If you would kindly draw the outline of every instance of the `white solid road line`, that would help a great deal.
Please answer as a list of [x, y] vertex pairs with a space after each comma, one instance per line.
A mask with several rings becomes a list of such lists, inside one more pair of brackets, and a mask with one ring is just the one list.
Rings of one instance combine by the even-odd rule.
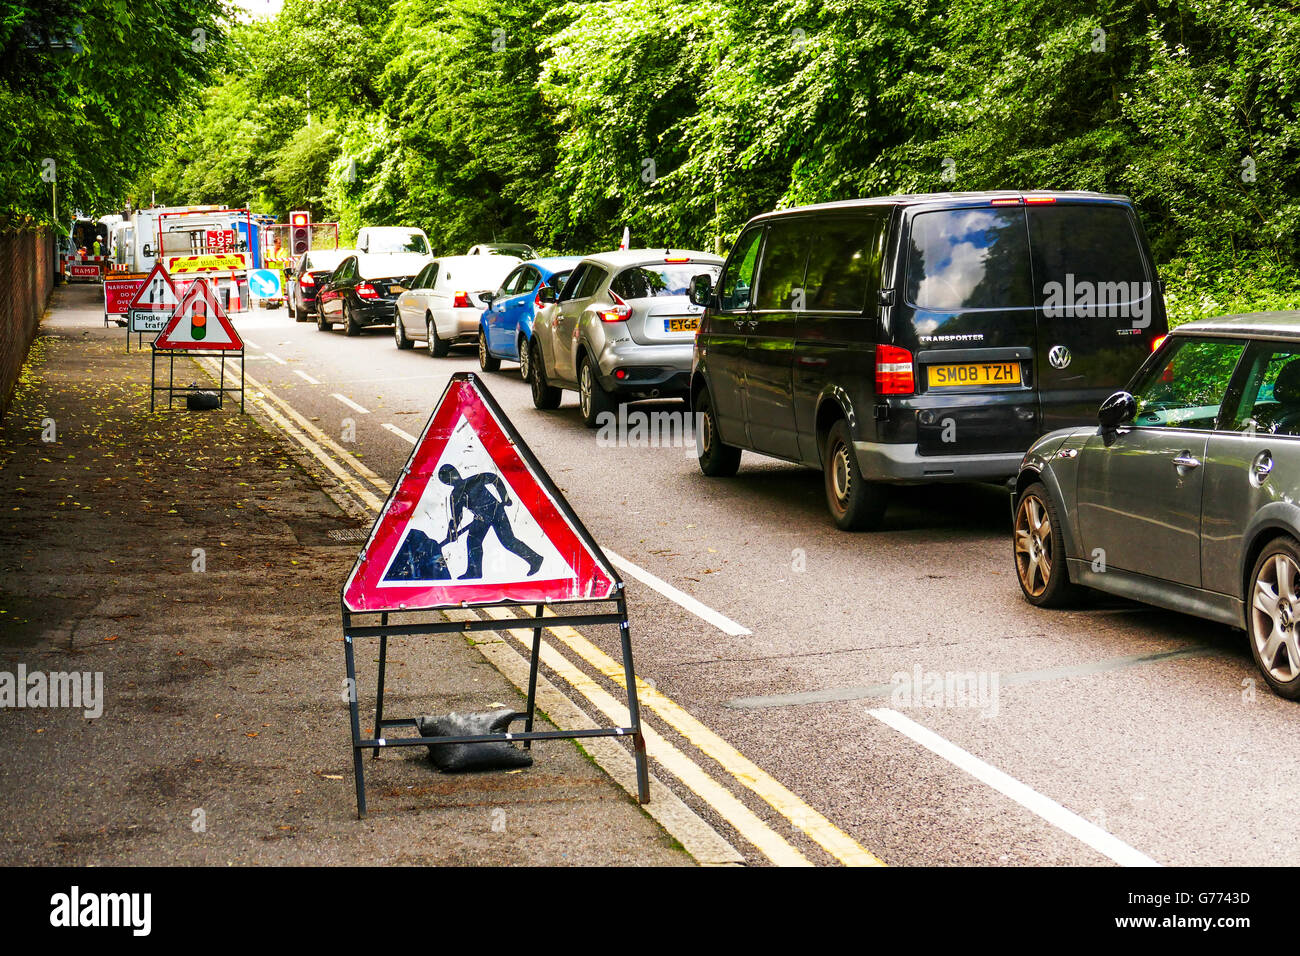
[[390, 423], [385, 423], [381, 426], [387, 430], [413, 445], [418, 441], [417, 437]]
[[1076, 814], [895, 710], [881, 708], [868, 711], [873, 716], [1027, 809], [1122, 866], [1160, 866], [1157, 862], [1103, 829]]
[[265, 357], [282, 365], [288, 365], [287, 361], [271, 352], [264, 352]]
[[347, 406], [361, 414], [370, 414], [369, 410], [351, 400], [342, 394], [336, 393], [332, 393], [331, 397], [336, 399]]
[[319, 385], [322, 383], [305, 372], [296, 368], [293, 372], [309, 384], [315, 385]]
[[752, 634], [750, 630], [735, 622], [623, 557], [605, 548], [604, 552], [615, 566], [696, 616], [732, 636], [742, 636]]

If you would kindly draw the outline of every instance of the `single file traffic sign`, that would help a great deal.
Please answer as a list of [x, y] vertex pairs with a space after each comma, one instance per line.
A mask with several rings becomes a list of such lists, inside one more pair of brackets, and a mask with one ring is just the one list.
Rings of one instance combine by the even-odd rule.
[[445, 389], [373, 528], [343, 589], [344, 606], [354, 612], [426, 609], [475, 604], [608, 600], [616, 588], [617, 574], [479, 380], [472, 373], [456, 373]]

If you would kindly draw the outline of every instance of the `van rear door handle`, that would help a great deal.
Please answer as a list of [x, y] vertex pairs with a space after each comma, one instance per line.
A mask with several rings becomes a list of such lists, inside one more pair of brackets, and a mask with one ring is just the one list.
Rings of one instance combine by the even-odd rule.
[[1176, 467], [1192, 469], [1200, 467], [1201, 461], [1190, 454], [1190, 452], [1183, 452], [1171, 460]]

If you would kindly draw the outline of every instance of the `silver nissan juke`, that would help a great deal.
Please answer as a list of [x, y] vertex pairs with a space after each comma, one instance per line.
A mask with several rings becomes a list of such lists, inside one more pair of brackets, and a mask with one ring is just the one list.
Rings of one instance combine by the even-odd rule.
[[1254, 660], [1273, 691], [1288, 699], [1300, 698], [1300, 335], [1300, 312], [1275, 312], [1223, 317], [1177, 327], [1136, 373], [1127, 391], [1115, 392], [1099, 409], [1099, 427], [1061, 429], [1041, 437], [1024, 456], [1013, 493], [1013, 553], [1020, 586], [1028, 602], [1045, 608], [1066, 605], [1087, 587], [1246, 629]]

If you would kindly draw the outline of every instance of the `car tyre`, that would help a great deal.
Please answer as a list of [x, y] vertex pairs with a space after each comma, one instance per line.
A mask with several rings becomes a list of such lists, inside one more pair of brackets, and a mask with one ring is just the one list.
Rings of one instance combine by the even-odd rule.
[[536, 408], [544, 410], [552, 410], [559, 407], [562, 397], [562, 391], [559, 387], [550, 386], [547, 381], [544, 364], [541, 357], [538, 344], [534, 342], [531, 347], [530, 372], [529, 380], [533, 403]]
[[888, 489], [883, 483], [867, 481], [861, 473], [847, 423], [844, 419], [839, 419], [832, 426], [826, 439], [824, 465], [824, 482], [829, 510], [838, 528], [847, 531], [875, 530], [881, 526], [887, 505]]
[[720, 439], [715, 415], [707, 387], [701, 391], [696, 404], [696, 425], [698, 430], [696, 436], [697, 459], [702, 473], [710, 477], [730, 477], [736, 474], [740, 464], [742, 452], [740, 448], [723, 443]]
[[345, 334], [349, 337], [355, 337], [360, 335], [362, 327], [356, 323], [354, 315], [350, 304], [345, 301], [343, 308], [343, 315], [345, 323]]
[[317, 315], [316, 324], [319, 331], [332, 331], [333, 323], [327, 320], [327, 319], [318, 303], [317, 310]]
[[449, 354], [450, 344], [439, 337], [434, 320], [430, 314], [426, 314], [426, 328], [428, 348], [431, 357], [445, 357]]
[[618, 403], [615, 397], [605, 390], [599, 379], [598, 371], [590, 356], [584, 356], [579, 372], [579, 399], [580, 409], [584, 423], [590, 428], [598, 427], [602, 415], [612, 412]]
[[481, 369], [485, 372], [495, 372], [499, 370], [501, 361], [499, 358], [492, 356], [488, 348], [486, 330], [480, 327], [478, 341], [478, 358]]
[[414, 342], [406, 335], [400, 314], [399, 312], [395, 317], [394, 326], [394, 337], [396, 347], [400, 350], [409, 350], [413, 348]]
[[1080, 589], [1069, 581], [1063, 530], [1051, 494], [1043, 483], [1036, 482], [1026, 487], [1017, 499], [1013, 533], [1013, 554], [1017, 577], [1026, 600], [1038, 607], [1062, 607], [1071, 604], [1079, 597]]
[[531, 344], [527, 338], [521, 334], [518, 339], [517, 346], [517, 353], [519, 357], [519, 369], [521, 377], [526, 381], [531, 381], [530, 374], [531, 370], [530, 368], [532, 353], [531, 348]]
[[1272, 690], [1281, 697], [1291, 700], [1300, 699], [1300, 554], [1300, 543], [1290, 536], [1279, 536], [1266, 545], [1254, 565], [1249, 582], [1246, 622], [1252, 655], [1258, 668]]

